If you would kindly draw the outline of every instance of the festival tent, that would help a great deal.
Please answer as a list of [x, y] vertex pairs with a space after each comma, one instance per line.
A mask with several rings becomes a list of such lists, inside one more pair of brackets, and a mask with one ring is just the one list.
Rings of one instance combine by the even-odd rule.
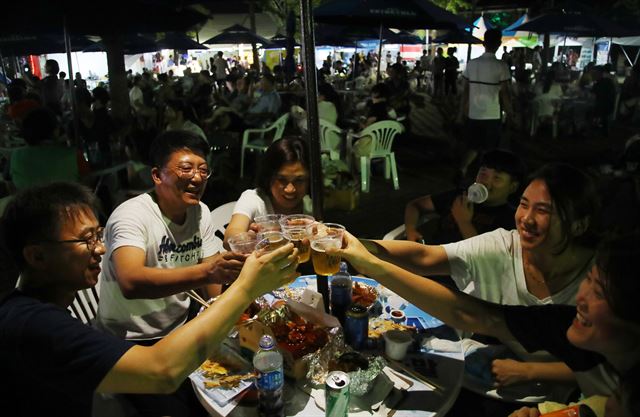
[[631, 36], [627, 37], [623, 37], [603, 38], [597, 39], [596, 43], [605, 41], [609, 41], [620, 46], [627, 60], [632, 67], [637, 63], [640, 56], [640, 47], [638, 50], [633, 61], [629, 55], [629, 51], [624, 47], [635, 46], [640, 46], [640, 36]]
[[484, 41], [484, 33], [489, 29], [493, 29], [494, 27], [484, 16], [480, 16], [477, 20], [473, 22], [474, 27], [472, 33], [473, 37], [477, 38]]
[[503, 45], [513, 47], [520, 47], [525, 46], [529, 48], [532, 48], [539, 44], [539, 37], [534, 33], [526, 31], [522, 31], [515, 29], [530, 20], [526, 13], [509, 26], [502, 30], [503, 38]]

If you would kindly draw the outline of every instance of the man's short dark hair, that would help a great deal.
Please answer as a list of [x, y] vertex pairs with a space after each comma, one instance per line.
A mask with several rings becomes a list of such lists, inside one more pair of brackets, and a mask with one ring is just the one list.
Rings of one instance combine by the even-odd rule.
[[513, 180], [521, 184], [526, 174], [526, 168], [521, 158], [517, 155], [510, 151], [501, 149], [494, 149], [484, 154], [480, 165], [489, 168], [509, 174]]
[[210, 151], [208, 143], [201, 137], [191, 132], [182, 130], [172, 130], [160, 134], [152, 143], [150, 149], [150, 161], [154, 167], [164, 167], [173, 153], [180, 150], [187, 149], [201, 156], [206, 160]]
[[497, 29], [488, 29], [484, 35], [484, 39], [483, 43], [486, 48], [493, 50], [493, 49], [497, 50], [500, 46], [502, 41], [502, 32]]
[[86, 187], [77, 183], [67, 182], [57, 182], [46, 185], [31, 187], [18, 193], [8, 205], [0, 222], [0, 241], [21, 271], [26, 266], [22, 251], [27, 245], [41, 241], [57, 239], [61, 229], [65, 222], [77, 218], [79, 213], [89, 210], [95, 214], [97, 207], [97, 197]]
[[43, 141], [53, 139], [54, 134], [56, 129], [59, 125], [58, 121], [54, 113], [46, 107], [39, 107], [28, 112], [23, 121], [22, 128], [22, 134], [25, 141], [30, 145], [35, 145], [40, 143]]

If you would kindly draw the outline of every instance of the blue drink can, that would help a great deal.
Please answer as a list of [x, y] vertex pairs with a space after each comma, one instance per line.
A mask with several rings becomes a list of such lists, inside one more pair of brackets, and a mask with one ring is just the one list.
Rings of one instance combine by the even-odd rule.
[[344, 327], [346, 312], [352, 301], [352, 280], [348, 277], [344, 277], [334, 276], [330, 283], [331, 288], [330, 297], [332, 315], [334, 315]]
[[348, 309], [346, 313], [345, 324], [344, 329], [346, 342], [352, 347], [357, 350], [365, 349], [368, 336], [368, 312], [366, 308], [359, 304], [352, 304]]

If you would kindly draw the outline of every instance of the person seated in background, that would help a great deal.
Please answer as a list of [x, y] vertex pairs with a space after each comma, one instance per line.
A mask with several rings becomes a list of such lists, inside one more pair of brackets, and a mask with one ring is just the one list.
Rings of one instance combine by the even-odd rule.
[[[318, 86], [318, 118], [334, 125], [337, 125], [339, 109], [341, 109], [340, 98], [334, 88], [330, 84], [322, 82]], [[301, 132], [306, 132], [307, 128], [307, 124], [306, 111], [300, 107], [294, 105], [291, 109], [291, 114]]]
[[248, 77], [240, 76], [236, 74], [230, 74], [227, 78], [227, 85], [230, 92], [227, 96], [216, 94], [216, 101], [218, 105], [215, 108], [211, 117], [204, 121], [204, 125], [209, 127], [211, 130], [226, 131], [239, 131], [243, 130], [244, 126], [243, 118], [251, 104], [251, 99], [253, 92], [253, 86]]
[[418, 223], [421, 215], [437, 214], [441, 217], [435, 233], [425, 242], [431, 244], [439, 244], [455, 242], [500, 228], [510, 230], [515, 228], [514, 216], [515, 208], [509, 202], [510, 197], [518, 190], [524, 178], [525, 172], [523, 163], [519, 157], [511, 152], [497, 149], [487, 152], [483, 157], [476, 177], [475, 182], [484, 185], [488, 191], [488, 197], [483, 203], [475, 204], [468, 200], [466, 190], [462, 191], [456, 189], [433, 195], [429, 195], [417, 198], [408, 203], [405, 210], [405, 227], [407, 240], [418, 242], [426, 239], [418, 229]]
[[[188, 376], [218, 348], [242, 313], [255, 298], [296, 278], [297, 254], [291, 243], [269, 254], [249, 256], [236, 281], [207, 309], [195, 319], [176, 330], [153, 346], [143, 346], [100, 332], [72, 317], [67, 309], [78, 291], [93, 287], [98, 283], [101, 259], [108, 249], [103, 242], [103, 231], [96, 217], [96, 197], [89, 189], [74, 183], [56, 183], [25, 190], [17, 195], [7, 208], [1, 221], [0, 236], [3, 248], [9, 253], [21, 272], [19, 284], [0, 301], [0, 365], [4, 377], [11, 381], [0, 393], [3, 414], [13, 416], [91, 416], [94, 394], [109, 393], [168, 394], [182, 387], [192, 402], [164, 408], [161, 415], [186, 416], [190, 407], [198, 415], [206, 414], [195, 398]], [[32, 395], [35, 374], [39, 391], [37, 400]]]
[[387, 98], [388, 104], [397, 114], [405, 115], [409, 113], [409, 106], [408, 99], [411, 92], [408, 77], [407, 69], [401, 63], [396, 63], [387, 68], [387, 72], [390, 76], [384, 81], [388, 88], [388, 93]]
[[78, 181], [91, 170], [81, 152], [74, 148], [66, 146], [59, 141], [60, 129], [57, 117], [49, 108], [40, 107], [30, 111], [25, 117], [22, 126], [22, 135], [28, 146], [13, 150], [10, 157], [8, 171], [10, 180], [18, 190], [30, 187], [39, 184], [56, 181]]
[[7, 89], [9, 104], [6, 108], [7, 116], [15, 122], [17, 127], [20, 127], [23, 119], [31, 110], [42, 106], [40, 97], [34, 94], [29, 95], [27, 92], [27, 85], [25, 81], [21, 79], [14, 79]]
[[396, 118], [396, 114], [395, 110], [391, 108], [388, 102], [388, 98], [390, 93], [388, 84], [380, 83], [374, 86], [371, 90], [371, 97], [366, 106], [366, 111], [363, 120], [360, 124], [360, 128], [363, 129], [377, 122]]
[[[424, 245], [409, 241], [395, 240], [365, 242], [367, 248], [383, 259], [422, 276], [449, 275], [459, 289], [486, 301], [516, 305], [574, 304], [580, 281], [593, 264], [597, 238], [598, 200], [593, 181], [580, 170], [565, 164], [548, 164], [532, 174], [515, 213], [516, 230], [499, 229], [457, 242], [441, 245]], [[490, 404], [510, 412], [508, 405], [493, 402], [484, 396], [496, 386], [508, 386], [514, 401], [539, 381], [546, 381], [544, 392], [538, 388], [539, 394], [557, 400], [568, 394], [567, 386], [575, 380], [573, 373], [563, 364], [544, 351], [530, 356], [519, 344], [500, 339], [503, 347], [493, 341], [473, 340], [465, 341], [467, 348], [467, 370], [477, 384], [466, 384], [454, 408], [462, 415], [474, 414], [464, 408], [470, 404]]]
[[257, 92], [258, 96], [248, 109], [245, 115], [245, 123], [250, 126], [261, 126], [265, 123], [274, 120], [279, 114], [281, 103], [280, 95], [275, 90], [275, 80], [272, 74], [264, 74], [260, 81], [260, 87]]
[[534, 87], [534, 92], [535, 96], [533, 100], [533, 104], [535, 109], [535, 116], [540, 120], [551, 119], [557, 112], [559, 106], [559, 102], [563, 95], [563, 90], [561, 85], [555, 81], [555, 73], [552, 71], [543, 71], [541, 74], [541, 82], [536, 83]]
[[312, 214], [311, 200], [307, 194], [309, 183], [309, 172], [306, 145], [299, 137], [288, 137], [273, 142], [264, 154], [257, 177], [257, 188], [244, 191], [236, 203], [231, 220], [225, 231], [224, 246], [228, 249], [228, 239], [232, 236], [249, 230], [256, 217], [268, 214]]
[[[344, 249], [328, 249], [326, 253], [336, 255], [347, 261], [360, 273], [375, 280], [423, 310], [454, 328], [494, 337], [503, 340], [517, 341], [529, 352], [548, 351], [568, 366], [574, 374], [584, 396], [600, 395], [609, 396], [615, 395], [621, 374], [623, 381], [640, 364], [640, 317], [636, 295], [640, 290], [640, 280], [631, 279], [637, 275], [637, 260], [640, 255], [640, 234], [636, 233], [606, 240], [599, 246], [595, 261], [580, 277], [575, 306], [561, 305], [520, 306], [488, 302], [448, 288], [378, 257], [378, 245], [363, 244], [346, 231]], [[637, 397], [626, 403], [632, 416], [637, 416]], [[468, 403], [473, 412], [464, 415], [480, 415], [482, 411], [479, 403]], [[521, 411], [517, 416], [538, 416], [536, 410]], [[599, 410], [599, 415], [604, 415], [604, 410]], [[618, 414], [605, 414], [611, 417]]]
[[[371, 91], [371, 99], [367, 102], [365, 115], [361, 116], [360, 129], [364, 129], [377, 122], [388, 120], [395, 120], [397, 116], [395, 110], [391, 108], [388, 102], [389, 93], [390, 95], [388, 84], [380, 83], [374, 86]], [[372, 137], [368, 135], [356, 140], [353, 144], [353, 155], [357, 163], [355, 165], [359, 171], [360, 165], [359, 161], [361, 156], [367, 155], [370, 153], [372, 145]]]
[[172, 99], [167, 101], [167, 105], [165, 111], [165, 121], [167, 122], [166, 129], [167, 131], [178, 130], [188, 131], [208, 142], [206, 135], [200, 126], [196, 122], [196, 118], [193, 109], [184, 100], [178, 99]]

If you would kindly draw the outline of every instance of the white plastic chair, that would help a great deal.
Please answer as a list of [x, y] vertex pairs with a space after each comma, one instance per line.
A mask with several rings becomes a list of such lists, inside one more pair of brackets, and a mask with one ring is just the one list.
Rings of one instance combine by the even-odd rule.
[[[264, 152], [272, 142], [281, 138], [284, 132], [285, 127], [289, 117], [289, 113], [285, 113], [270, 126], [263, 128], [253, 128], [244, 130], [241, 151], [241, 158], [240, 177], [242, 178], [244, 174], [244, 166], [245, 150], [256, 150], [262, 152]], [[273, 137], [270, 141], [264, 137], [269, 131], [274, 131]], [[259, 135], [258, 139], [250, 140], [250, 135]]]
[[339, 148], [335, 149], [335, 140], [336, 136], [338, 139], [337, 143], [339, 144], [342, 138], [343, 130], [337, 126], [320, 118], [319, 122], [320, 130], [320, 142], [321, 152], [328, 153], [331, 160], [340, 160], [340, 152]]
[[212, 224], [215, 230], [215, 234], [214, 243], [218, 248], [219, 252], [225, 251], [223, 246], [224, 236], [226, 229], [231, 219], [236, 202], [232, 201], [224, 204], [216, 208], [211, 211], [211, 218]]
[[361, 180], [361, 188], [363, 192], [368, 192], [370, 183], [370, 165], [372, 159], [381, 158], [385, 158], [385, 178], [388, 179], [391, 174], [395, 191], [399, 189], [399, 182], [395, 158], [395, 154], [391, 150], [395, 136], [403, 131], [404, 127], [396, 121], [387, 120], [374, 123], [356, 134], [350, 134], [350, 143], [355, 139], [369, 136], [372, 138], [371, 149], [368, 155], [364, 155], [360, 156]]
[[384, 235], [383, 240], [402, 240], [406, 238], [406, 234], [405, 225], [401, 224]]

